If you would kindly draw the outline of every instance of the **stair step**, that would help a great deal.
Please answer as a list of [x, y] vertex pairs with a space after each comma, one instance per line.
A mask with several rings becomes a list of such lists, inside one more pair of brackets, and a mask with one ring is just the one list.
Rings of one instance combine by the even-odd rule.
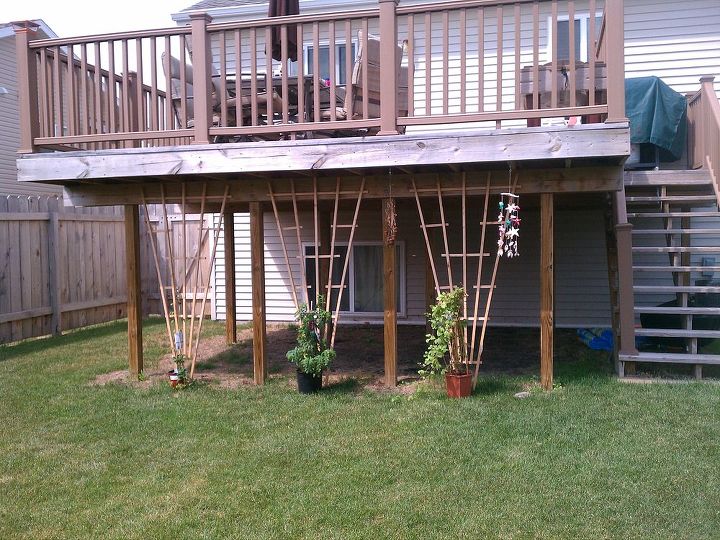
[[720, 228], [712, 229], [703, 229], [699, 228], [697, 229], [639, 229], [631, 231], [633, 234], [642, 235], [661, 235], [684, 234], [711, 235], [709, 234], [720, 235]]
[[710, 338], [715, 339], [720, 338], [720, 331], [712, 330], [671, 329], [645, 328], [635, 328], [635, 336], [650, 336], [657, 337], [680, 338]]
[[626, 197], [626, 202], [631, 203], [631, 202], [640, 203], [679, 202], [717, 202], [717, 199], [715, 195], [667, 195], [665, 196], [630, 196]]
[[720, 293], [720, 286], [634, 286], [632, 290], [636, 293], [668, 293], [672, 294], [681, 293]]
[[696, 217], [720, 217], [720, 212], [716, 211], [700, 211], [698, 212], [632, 212], [627, 214], [628, 218], [662, 218], [687, 217], [691, 218]]
[[659, 353], [642, 352], [635, 356], [619, 354], [619, 359], [624, 362], [670, 363], [697, 364], [701, 364], [720, 365], [720, 355], [698, 354], [666, 353]]
[[634, 308], [635, 313], [662, 314], [691, 315], [720, 315], [720, 307], [678, 307], [670, 306], [666, 307], [660, 306], [643, 306]]
[[641, 246], [639, 247], [632, 247], [632, 251], [635, 253], [720, 253], [720, 246], [704, 246], [682, 247], [676, 246], [662, 247], [664, 246], [656, 247], [651, 247]]
[[644, 272], [661, 272], [676, 273], [699, 272], [713, 272], [720, 271], [720, 266], [633, 266], [633, 271]]
[[691, 185], [711, 185], [712, 181], [707, 171], [703, 170], [668, 170], [664, 171], [641, 171], [625, 172], [624, 181], [626, 186], [654, 186]]

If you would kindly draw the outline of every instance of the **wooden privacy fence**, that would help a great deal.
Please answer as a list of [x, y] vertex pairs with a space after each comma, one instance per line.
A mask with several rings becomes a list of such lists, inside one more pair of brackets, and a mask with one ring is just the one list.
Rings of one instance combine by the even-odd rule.
[[[0, 196], [0, 343], [11, 342], [118, 319], [126, 315], [126, 291], [124, 213], [122, 207], [87, 208], [65, 208], [57, 197]], [[156, 274], [144, 225], [140, 235], [146, 248], [141, 251], [141, 265], [144, 314], [161, 313]], [[197, 221], [188, 223], [188, 238], [197, 238]], [[159, 221], [162, 217], [151, 215], [150, 222]], [[171, 259], [164, 257], [161, 264], [168, 265]], [[201, 272], [210, 272], [206, 264]]]

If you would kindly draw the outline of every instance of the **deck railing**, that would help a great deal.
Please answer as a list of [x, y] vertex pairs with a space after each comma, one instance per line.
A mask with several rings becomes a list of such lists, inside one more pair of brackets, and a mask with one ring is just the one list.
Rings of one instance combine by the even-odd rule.
[[[213, 23], [205, 14], [193, 15], [188, 27], [72, 38], [33, 40], [31, 27], [16, 28], [20, 100], [23, 121], [21, 152], [34, 152], [39, 147], [86, 149], [202, 143], [263, 138], [343, 135], [369, 133], [391, 134], [455, 124], [494, 128], [539, 125], [542, 119], [578, 117], [624, 121], [623, 0], [467, 0], [398, 7], [396, 0], [378, 0], [378, 7], [361, 11], [298, 16], [230, 23]], [[369, 40], [379, 39], [379, 58], [372, 58]], [[560, 33], [568, 39], [561, 58]], [[274, 42], [277, 60], [269, 55]], [[368, 51], [357, 61], [360, 50]]]
[[720, 103], [714, 90], [714, 76], [700, 78], [701, 84], [700, 90], [688, 99], [688, 145], [690, 164], [692, 168], [708, 169], [713, 179], [714, 188], [720, 205]]

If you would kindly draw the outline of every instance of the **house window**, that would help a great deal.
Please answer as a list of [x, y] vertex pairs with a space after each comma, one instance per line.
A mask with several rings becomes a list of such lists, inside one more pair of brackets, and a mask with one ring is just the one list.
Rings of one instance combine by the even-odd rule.
[[[355, 242], [353, 246], [346, 278], [345, 288], [340, 307], [341, 312], [357, 314], [379, 314], [383, 312], [383, 244], [379, 242]], [[396, 242], [396, 257], [398, 268], [396, 274], [396, 283], [398, 314], [405, 315], [405, 300], [404, 287], [405, 279], [404, 246], [403, 242]], [[309, 298], [315, 298], [315, 273], [314, 246], [304, 245], [306, 277]], [[335, 254], [340, 256], [333, 260], [332, 285], [340, 285], [343, 267], [348, 251], [348, 244], [335, 244]], [[331, 296], [332, 312], [337, 304], [338, 290], [334, 289]]]
[[[575, 61], [588, 62], [588, 53], [592, 48], [592, 43], [598, 38], [602, 22], [602, 17], [596, 17], [595, 28], [595, 35], [592, 39], [589, 35], [589, 14], [575, 14], [574, 21]], [[563, 17], [559, 16], [557, 23], [557, 42], [558, 50], [557, 55], [558, 61], [569, 61], [570, 57], [570, 22], [568, 16]], [[547, 61], [551, 62], [553, 57], [552, 44], [552, 19], [548, 17], [548, 36]]]
[[[305, 46], [304, 51], [305, 58], [306, 74], [316, 74], [322, 79], [333, 79], [336, 85], [341, 85], [346, 84], [346, 46], [342, 44], [335, 45], [336, 51], [335, 55], [336, 63], [334, 73], [331, 73], [329, 62], [329, 44], [319, 46], [319, 71], [316, 73], [314, 67], [314, 46]], [[352, 47], [352, 57], [354, 60], [355, 54], [355, 45], [353, 42]]]

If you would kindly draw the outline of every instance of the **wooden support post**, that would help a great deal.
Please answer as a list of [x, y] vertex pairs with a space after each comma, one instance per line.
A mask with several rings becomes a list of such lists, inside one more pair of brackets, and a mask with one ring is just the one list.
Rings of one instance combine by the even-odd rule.
[[396, 14], [397, 0], [379, 0], [380, 38], [381, 51], [380, 62], [380, 93], [382, 97], [380, 104], [380, 119], [381, 123], [379, 135], [398, 135], [397, 127], [398, 71], [398, 60], [396, 56], [397, 40], [397, 18]]
[[541, 198], [541, 245], [540, 292], [541, 299], [540, 306], [540, 344], [541, 356], [540, 377], [542, 387], [546, 390], [553, 390], [553, 361], [554, 345], [553, 341], [554, 323], [554, 244], [553, 240], [554, 232], [554, 202], [552, 193], [542, 193]]
[[35, 37], [38, 25], [30, 20], [22, 23], [14, 23], [17, 70], [18, 116], [21, 120], [20, 125], [20, 146], [17, 153], [31, 153], [35, 151], [35, 146], [34, 142], [39, 133], [38, 93], [37, 88], [37, 61], [36, 54], [29, 47], [30, 40]]
[[129, 362], [129, 373], [136, 375], [143, 371], [142, 319], [140, 265], [139, 206], [135, 205], [125, 205], [125, 228], [126, 260], [127, 294], [128, 338]]
[[624, 85], [625, 73], [624, 48], [624, 0], [607, 0], [605, 4], [605, 15], [606, 31], [605, 36], [607, 67], [607, 78], [608, 86], [607, 93], [608, 115], [606, 123], [624, 123], [628, 121], [625, 110], [625, 89]]
[[50, 211], [48, 226], [48, 266], [49, 284], [50, 302], [52, 310], [51, 321], [51, 331], [52, 335], [60, 335], [62, 332], [62, 319], [60, 289], [60, 224], [59, 220], [58, 209], [56, 208]]
[[194, 144], [209, 144], [209, 129], [212, 123], [212, 109], [210, 97], [212, 92], [211, 71], [212, 60], [211, 55], [210, 35], [207, 31], [207, 26], [213, 19], [205, 13], [196, 13], [190, 15], [192, 33], [191, 37], [193, 50], [192, 60], [193, 78], [194, 124]]
[[383, 225], [383, 291], [384, 313], [384, 347], [385, 381], [386, 385], [393, 387], [397, 385], [397, 322], [396, 257], [396, 241], [388, 242], [388, 213], [394, 209], [394, 199], [383, 199], [383, 209], [382, 213]]
[[262, 204], [258, 202], [249, 203], [250, 217], [251, 247], [251, 271], [253, 326], [253, 346], [254, 380], [257, 385], [264, 385], [267, 374], [267, 367], [265, 354], [266, 350], [266, 323], [265, 300], [264, 259], [264, 229]]
[[226, 211], [223, 216], [224, 238], [225, 282], [226, 325], [226, 341], [228, 345], [237, 343], [236, 288], [235, 259], [234, 213], [231, 211]]

